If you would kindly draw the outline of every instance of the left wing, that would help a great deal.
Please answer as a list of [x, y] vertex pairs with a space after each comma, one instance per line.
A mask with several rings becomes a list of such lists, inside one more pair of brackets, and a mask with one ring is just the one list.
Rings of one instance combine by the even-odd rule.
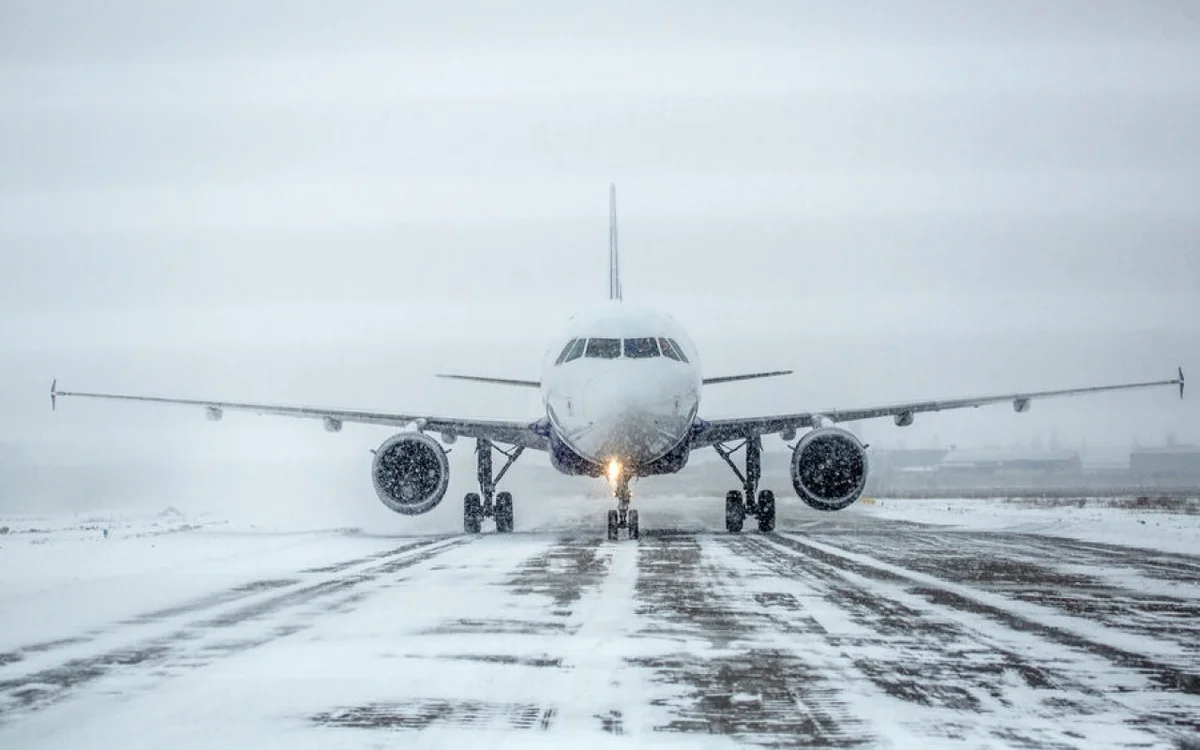
[[326, 429], [338, 431], [344, 422], [401, 427], [416, 425], [421, 429], [459, 437], [480, 438], [540, 450], [548, 449], [547, 438], [535, 430], [534, 423], [510, 421], [447, 418], [423, 415], [359, 411], [314, 407], [259, 404], [225, 401], [214, 401], [113, 394], [78, 392], [59, 390], [55, 379], [51, 387], [52, 409], [59, 397], [71, 397], [172, 404], [205, 408], [210, 419], [219, 420], [225, 410], [250, 412], [262, 415], [273, 415], [324, 420]]
[[811, 427], [824, 421], [835, 422], [854, 421], [891, 415], [899, 426], [911, 424], [914, 414], [977, 407], [1011, 401], [1015, 412], [1027, 412], [1031, 400], [1035, 399], [1113, 391], [1177, 385], [1182, 399], [1184, 387], [1184, 376], [1181, 367], [1176, 378], [1167, 380], [986, 396], [936, 401], [922, 401], [861, 408], [837, 409], [772, 416], [711, 420], [702, 424], [693, 442], [693, 448], [705, 447], [718, 443], [772, 433]]
[[705, 378], [702, 381], [703, 385], [709, 385], [743, 381], [747, 380], [780, 376], [793, 374], [793, 370], [780, 370], [776, 371], [762, 372]]

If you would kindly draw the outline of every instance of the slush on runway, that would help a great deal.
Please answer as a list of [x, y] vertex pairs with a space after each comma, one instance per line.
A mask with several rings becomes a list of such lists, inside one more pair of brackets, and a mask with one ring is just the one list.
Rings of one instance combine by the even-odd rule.
[[[111, 538], [43, 518], [43, 528], [24, 534], [18, 518], [4, 546], [27, 570], [54, 556], [100, 561], [73, 580], [8, 573], [0, 593], [0, 747], [318, 746], [460, 746], [465, 742], [553, 746], [578, 739], [592, 745], [902, 747], [958, 745], [1175, 747], [1200, 732], [1200, 556], [1000, 530], [982, 531], [884, 519], [864, 505], [833, 516], [787, 502], [776, 534], [711, 532], [711, 504], [680, 497], [646, 503], [656, 525], [635, 543], [609, 543], [574, 510], [580, 499], [550, 501], [527, 533], [391, 537], [348, 529], [282, 532], [238, 529], [219, 523], [129, 524]], [[126, 596], [107, 610], [90, 606], [91, 594], [114, 584], [141, 592], [136, 605]], [[47, 625], [35, 632], [26, 626], [41, 613]]]

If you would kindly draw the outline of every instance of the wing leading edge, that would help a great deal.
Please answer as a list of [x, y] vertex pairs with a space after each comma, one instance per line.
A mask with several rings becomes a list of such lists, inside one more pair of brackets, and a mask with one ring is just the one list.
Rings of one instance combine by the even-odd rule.
[[[439, 373], [436, 377], [465, 381], [523, 387], [532, 388], [538, 388], [542, 384], [538, 381], [457, 374]], [[793, 374], [793, 370], [780, 370], [776, 371], [751, 373], [706, 378], [702, 381], [704, 385], [711, 385], [745, 381], [755, 379], [781, 376]]]
[[224, 411], [241, 411], [259, 414], [324, 420], [327, 428], [337, 431], [345, 422], [396, 427], [417, 426], [422, 429], [457, 437], [480, 438], [544, 451], [549, 447], [546, 437], [534, 429], [533, 423], [510, 421], [449, 418], [421, 415], [334, 409], [318, 407], [260, 404], [240, 402], [166, 398], [162, 397], [80, 392], [60, 390], [55, 379], [51, 387], [52, 407], [56, 406], [57, 399], [67, 397], [128, 401], [200, 407], [205, 408], [212, 419], [220, 419]]
[[943, 411], [1011, 402], [1017, 412], [1027, 411], [1031, 401], [1036, 399], [1167, 386], [1178, 386], [1181, 399], [1184, 391], [1184, 374], [1180, 367], [1177, 378], [1166, 380], [985, 396], [935, 401], [923, 401], [850, 409], [837, 409], [770, 416], [711, 420], [706, 422], [693, 443], [694, 448], [706, 447], [718, 443], [771, 433], [811, 427], [823, 420], [843, 422], [890, 416], [900, 425], [910, 424], [916, 413]]
[[755, 379], [781, 376], [793, 374], [794, 370], [780, 370], [776, 371], [751, 373], [705, 378], [701, 381], [705, 385], [712, 385], [743, 381]]

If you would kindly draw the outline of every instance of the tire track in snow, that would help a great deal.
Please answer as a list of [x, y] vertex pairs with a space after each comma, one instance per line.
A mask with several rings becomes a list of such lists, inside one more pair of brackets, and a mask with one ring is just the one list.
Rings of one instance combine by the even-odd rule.
[[[660, 696], [650, 702], [666, 718], [654, 728], [661, 732], [692, 734], [722, 734], [750, 744], [834, 747], [858, 746], [872, 740], [839, 695], [839, 687], [824, 670], [780, 643], [772, 610], [782, 600], [757, 598], [740, 590], [736, 572], [718, 564], [721, 550], [712, 548], [710, 538], [688, 533], [648, 533], [639, 541], [639, 577], [636, 589], [641, 637], [676, 640], [676, 647], [658, 654], [630, 659], [630, 663], [649, 672], [651, 682], [658, 686]], [[793, 632], [798, 635], [813, 623], [796, 620]]]
[[[183, 667], [197, 667], [302, 630], [314, 619], [295, 612], [301, 607], [328, 599], [344, 605], [346, 595], [362, 595], [357, 591], [376, 580], [428, 560], [472, 540], [460, 537], [426, 539], [397, 549], [355, 560], [353, 565], [313, 581], [305, 581], [246, 604], [177, 627], [166, 634], [144, 636], [95, 654], [76, 657], [22, 675], [0, 679], [0, 724], [19, 713], [39, 710], [69, 697], [76, 689], [117, 673], [129, 678], [133, 670], [149, 685]], [[117, 636], [144, 629], [142, 625], [213, 610], [263, 591], [239, 586], [224, 595], [206, 596], [179, 607], [155, 612], [144, 621], [134, 617]], [[236, 639], [216, 640], [226, 631], [277, 616], [290, 616], [290, 620]]]
[[[1173, 643], [1183, 657], [1182, 664], [1200, 664], [1200, 599], [1177, 595], [1200, 591], [1196, 586], [1199, 568], [1195, 557], [1105, 545], [1073, 544], [1031, 535], [945, 531], [916, 534], [898, 534], [882, 546], [850, 534], [816, 534], [806, 537], [910, 570], [1033, 604], [1058, 609], [1069, 615], [1085, 617], [1114, 629]], [[1165, 592], [1166, 586], [1148, 587], [1146, 578], [1176, 584], [1177, 591]], [[1128, 587], [1140, 583], [1142, 591]]]
[[[129, 631], [129, 626], [147, 625], [162, 622], [211, 609], [254, 597], [267, 591], [300, 584], [303, 580], [293, 577], [257, 579], [225, 590], [199, 596], [183, 602], [132, 616], [118, 622]], [[93, 643], [111, 634], [108, 629], [100, 628], [81, 635], [30, 644], [7, 652], [0, 652], [0, 668], [23, 661], [34, 655], [41, 655], [84, 644]], [[301, 570], [295, 575], [300, 575], [339, 572], [349, 568], [371, 563], [421, 545], [427, 542], [422, 540], [401, 547], [351, 559], [329, 565]]]
[[[621, 613], [619, 599], [637, 574], [628, 551], [606, 544], [598, 537], [561, 536], [538, 545], [530, 554], [505, 560], [497, 569], [495, 552], [508, 546], [526, 550], [532, 541], [516, 534], [493, 537], [477, 550], [485, 557], [471, 566], [487, 575], [464, 573], [471, 583], [501, 590], [498, 598], [481, 608], [482, 597], [448, 608], [431, 627], [421, 628], [398, 658], [474, 664], [480, 684], [516, 684], [501, 701], [484, 694], [414, 694], [403, 699], [337, 706], [307, 716], [309, 723], [326, 728], [432, 732], [467, 729], [557, 731], [573, 733], [620, 728], [624, 695], [617, 672], [624, 655], [611, 649], [613, 618]], [[520, 684], [554, 684], [555, 689], [521, 694]], [[421, 640], [434, 639], [435, 646], [422, 645]]]
[[[1089, 616], [1085, 604], [1082, 611], [1060, 612], [1039, 602], [1033, 603], [1009, 595], [1001, 586], [998, 593], [985, 586], [976, 586], [968, 561], [956, 558], [932, 572], [907, 568], [814, 540], [779, 537], [774, 542], [838, 569], [866, 577], [911, 586], [927, 599], [940, 599], [953, 606], [986, 615], [1014, 630], [1030, 631], [1062, 645], [1091, 651], [1117, 664], [1143, 673], [1162, 688], [1200, 696], [1200, 662], [1195, 657], [1193, 643], [1187, 648], [1174, 648], [1169, 644], [1176, 627], [1171, 621], [1160, 621], [1149, 637], [1140, 634], [1120, 632]], [[991, 569], [992, 579], [1004, 582], [1005, 569], [1030, 574], [1030, 566], [1014, 563], [1008, 567], [1001, 563]], [[1048, 571], [1051, 581], [1063, 578]], [[989, 568], [984, 560], [980, 567]]]
[[[1020, 612], [1009, 611], [986, 592], [978, 592], [818, 542], [780, 537], [747, 541], [749, 550], [781, 574], [828, 581], [832, 598], [856, 620], [883, 636], [876, 645], [869, 638], [844, 642], [862, 670], [897, 697], [919, 706], [1010, 717], [993, 728], [992, 737], [1008, 743], [1042, 744], [1079, 742], [1075, 728], [1086, 725], [1096, 740], [1110, 745], [1176, 741], [1178, 732], [1196, 732], [1200, 702], [1188, 692], [1188, 676], [1140, 654], [1125, 651], [1030, 617], [1022, 602], [1011, 602]], [[963, 716], [963, 727], [980, 720]]]

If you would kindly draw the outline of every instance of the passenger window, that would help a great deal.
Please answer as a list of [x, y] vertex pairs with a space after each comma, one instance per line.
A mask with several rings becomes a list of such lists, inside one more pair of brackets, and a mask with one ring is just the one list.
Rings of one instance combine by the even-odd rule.
[[681, 346], [673, 339], [666, 339], [671, 344], [677, 355], [679, 360], [683, 362], [689, 362], [689, 361]]
[[590, 358], [604, 358], [609, 359], [618, 358], [621, 353], [621, 340], [613, 338], [593, 338], [588, 340], [586, 348], [586, 356]]
[[575, 340], [564, 360], [564, 362], [569, 362], [579, 358], [583, 354], [587, 340], [581, 338]]
[[674, 348], [669, 340], [665, 338], [659, 338], [658, 342], [661, 348], [663, 355], [672, 359], [679, 361], [683, 361], [681, 356]]
[[631, 358], [647, 358], [659, 356], [659, 346], [654, 338], [628, 338], [624, 340], [624, 356]]
[[565, 346], [556, 360], [554, 365], [561, 365], [564, 361], [572, 348], [578, 339], [571, 339]]

